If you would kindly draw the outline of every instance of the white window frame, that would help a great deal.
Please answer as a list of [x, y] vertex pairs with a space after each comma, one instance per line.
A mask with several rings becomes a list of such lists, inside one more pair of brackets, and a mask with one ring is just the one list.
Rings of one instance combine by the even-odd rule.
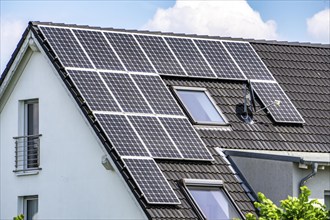
[[32, 167], [28, 167], [28, 156], [29, 156], [27, 151], [28, 149], [26, 141], [27, 141], [28, 129], [28, 105], [31, 104], [38, 103], [38, 126], [40, 125], [39, 122], [40, 117], [39, 106], [40, 103], [38, 98], [30, 98], [32, 99], [19, 100], [18, 107], [19, 109], [18, 114], [19, 112], [18, 119], [18, 128], [19, 128], [18, 132], [19, 136], [14, 138], [21, 145], [18, 147], [22, 147], [23, 144], [23, 150], [24, 149], [21, 153], [16, 153], [16, 158], [18, 158], [22, 161], [18, 161], [16, 165], [20, 168], [14, 170], [18, 176], [25, 175], [31, 175], [38, 174], [41, 169], [40, 166], [40, 137], [42, 136], [40, 133], [40, 126], [38, 129], [38, 134], [34, 134], [36, 138], [39, 138], [38, 159], [38, 166]]
[[[330, 211], [330, 190], [324, 190], [324, 204], [328, 206], [326, 207], [328, 211]], [[328, 202], [329, 204], [327, 204]]]
[[184, 193], [193, 204], [193, 205], [198, 213], [205, 219], [207, 219], [207, 218], [203, 212], [203, 211], [195, 200], [190, 191], [189, 187], [194, 187], [204, 189], [217, 189], [225, 194], [225, 196], [228, 200], [228, 204], [229, 202], [234, 208], [240, 216], [241, 219], [245, 219], [244, 215], [240, 210], [226, 189], [222, 180], [201, 179], [181, 179], [181, 187]]
[[[193, 124], [200, 125], [219, 125], [224, 126], [229, 125], [229, 123], [227, 119], [220, 109], [217, 105], [215, 101], [213, 99], [211, 95], [206, 88], [198, 87], [193, 87], [177, 86], [173, 86], [172, 88], [176, 97], [183, 109], [186, 114]], [[193, 91], [195, 91], [204, 92], [206, 96], [217, 112], [223, 120], [224, 121], [223, 123], [206, 121], [196, 121], [193, 117], [191, 113], [178, 94], [178, 90]]]
[[39, 199], [38, 195], [31, 195], [27, 196], [19, 196], [18, 199], [18, 211], [17, 215], [23, 214], [24, 215], [24, 219], [28, 218], [27, 217], [27, 205], [28, 201], [35, 200], [37, 200], [37, 207], [38, 211], [37, 214], [39, 211]]

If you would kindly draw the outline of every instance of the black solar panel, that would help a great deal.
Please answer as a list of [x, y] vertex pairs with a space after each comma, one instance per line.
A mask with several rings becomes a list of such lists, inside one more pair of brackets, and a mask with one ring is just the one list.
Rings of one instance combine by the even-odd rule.
[[184, 68], [188, 75], [192, 76], [209, 77], [215, 77], [215, 76], [198, 50], [191, 39], [176, 38], [172, 38], [166, 37], [165, 39], [176, 56]]
[[93, 66], [73, 35], [70, 29], [59, 28], [47, 27], [40, 26], [40, 29], [50, 45], [51, 46], [63, 65], [66, 67], [91, 68], [93, 68]]
[[94, 72], [88, 71], [68, 70], [70, 77], [78, 89], [79, 89], [80, 93], [93, 111], [120, 111], [120, 109], [112, 96], [109, 92], [99, 76], [98, 73]]
[[135, 132], [124, 115], [95, 114], [97, 119], [110, 139], [116, 150], [120, 156], [150, 156]]
[[137, 131], [153, 157], [162, 158], [182, 158], [167, 134], [156, 117], [140, 116], [128, 116], [132, 124]]
[[129, 74], [121, 73], [116, 73], [102, 72], [101, 74], [111, 91], [118, 101], [120, 105], [125, 112], [148, 113], [152, 113], [152, 111], [134, 83]]
[[135, 40], [131, 34], [125, 34], [113, 33], [105, 32], [105, 34], [107, 38], [120, 58], [124, 65], [127, 69], [128, 71], [139, 72], [147, 72], [151, 73], [155, 72], [150, 63]]
[[[277, 83], [254, 82], [252, 82], [253, 88], [259, 98], [265, 106], [270, 105], [272, 106], [266, 107], [276, 122], [297, 123], [304, 123], [304, 120], [285, 93]], [[276, 100], [281, 101], [280, 106], [272, 105], [271, 104]]]
[[101, 69], [114, 70], [118, 70], [125, 71], [119, 60], [104, 37], [101, 32], [93, 31], [88, 31], [73, 29], [74, 32], [77, 37], [87, 53], [94, 64], [96, 68]]
[[134, 80], [144, 95], [155, 112], [157, 114], [179, 115], [183, 115], [181, 109], [178, 105], [168, 89], [159, 76], [149, 75], [141, 75], [135, 74], [131, 75]]
[[223, 46], [220, 41], [200, 40], [194, 40], [196, 44], [218, 77], [222, 78], [231, 79], [245, 79], [245, 77], [240, 71], [228, 53]]
[[138, 186], [138, 187], [142, 192], [146, 200], [150, 204], [181, 204], [178, 198], [171, 187], [168, 182], [165, 178], [158, 166], [153, 159], [124, 158], [123, 160], [125, 165], [127, 169]]
[[274, 80], [273, 76], [272, 75], [264, 65], [259, 57], [252, 47], [249, 43], [237, 42], [231, 42], [223, 41], [223, 43], [234, 59], [245, 75], [248, 79], [265, 80]]
[[136, 38], [143, 49], [157, 70], [159, 74], [180, 75], [185, 75], [185, 74], [178, 62], [175, 58], [163, 39], [162, 37], [151, 36], [141, 35], [135, 35]]
[[161, 117], [160, 120], [168, 132], [179, 149], [184, 158], [194, 159], [209, 160], [213, 160], [212, 156], [209, 152], [188, 120], [184, 118], [165, 118]]

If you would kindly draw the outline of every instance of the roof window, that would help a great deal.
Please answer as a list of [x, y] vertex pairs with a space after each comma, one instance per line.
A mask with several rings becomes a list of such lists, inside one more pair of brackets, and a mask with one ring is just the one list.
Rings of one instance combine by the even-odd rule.
[[227, 121], [222, 113], [215, 103], [206, 89], [202, 88], [180, 87], [174, 87], [175, 92], [181, 104], [188, 115], [192, 121], [196, 124], [207, 124], [222, 125], [227, 124]]
[[205, 219], [231, 219], [235, 218], [242, 219], [242, 214], [238, 210], [236, 206], [225, 189], [221, 180], [215, 180], [193, 179], [183, 179], [182, 181], [185, 194], [189, 197], [189, 201], [194, 204], [191, 204], [198, 210], [196, 210], [200, 216]]

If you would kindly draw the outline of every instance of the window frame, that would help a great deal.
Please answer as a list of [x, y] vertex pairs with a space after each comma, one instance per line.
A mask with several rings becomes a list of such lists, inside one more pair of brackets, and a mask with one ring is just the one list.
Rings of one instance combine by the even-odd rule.
[[227, 202], [231, 204], [238, 214], [241, 219], [245, 219], [244, 215], [241, 211], [228, 192], [222, 180], [204, 179], [181, 179], [179, 183], [180, 188], [183, 193], [188, 200], [188, 201], [195, 211], [198, 216], [198, 218], [207, 220], [207, 218], [198, 204], [192, 195], [190, 191], [189, 187], [194, 187], [204, 189], [218, 189], [218, 190], [223, 192], [226, 198], [228, 199]]
[[[228, 119], [226, 117], [213, 99], [211, 95], [207, 89], [202, 87], [195, 87], [177, 86], [172, 86], [172, 89], [176, 99], [178, 100], [179, 104], [183, 109], [185, 113], [191, 122], [196, 125], [208, 125], [221, 126], [225, 126], [229, 125]], [[222, 118], [224, 122], [223, 123], [208, 121], [196, 121], [193, 117], [191, 113], [188, 108], [181, 99], [178, 93], [178, 90], [193, 91], [200, 92], [204, 92], [204, 93], [221, 118]]]
[[38, 134], [32, 134], [33, 135], [37, 135], [40, 134], [39, 129], [40, 122], [39, 119], [40, 119], [39, 116], [39, 99], [27, 99], [29, 100], [24, 100], [23, 103], [24, 108], [23, 111], [24, 112], [23, 119], [23, 135], [25, 136], [32, 135], [28, 134], [29, 126], [28, 106], [31, 104], [38, 104]]
[[330, 190], [324, 190], [324, 205], [328, 205], [326, 206], [328, 211], [330, 211]]
[[[19, 100], [18, 106], [19, 110], [19, 114], [18, 117], [19, 121], [18, 126], [18, 132], [19, 136], [13, 138], [15, 141], [15, 169], [13, 170], [18, 176], [25, 175], [29, 175], [38, 174], [39, 170], [41, 170], [40, 163], [40, 137], [42, 136], [40, 133], [40, 103], [39, 98], [33, 98], [29, 99]], [[38, 104], [35, 110], [33, 107], [33, 115], [36, 110], [36, 112], [35, 116], [34, 114], [32, 120], [29, 124], [29, 105]], [[29, 129], [32, 130], [32, 134], [29, 134]], [[31, 122], [33, 126], [29, 128]], [[29, 163], [29, 161], [34, 161], [36, 162]], [[30, 147], [30, 141], [32, 144]]]
[[35, 200], [37, 200], [37, 214], [39, 211], [39, 196], [37, 195], [28, 195], [26, 196], [19, 196], [18, 199], [18, 215], [23, 214], [25, 220], [27, 217], [27, 211], [28, 201]]

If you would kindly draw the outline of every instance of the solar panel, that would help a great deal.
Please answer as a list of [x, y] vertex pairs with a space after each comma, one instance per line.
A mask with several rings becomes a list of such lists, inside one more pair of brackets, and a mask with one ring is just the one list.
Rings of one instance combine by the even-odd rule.
[[134, 127], [137, 131], [153, 157], [162, 158], [182, 158], [172, 142], [159, 122], [156, 117], [140, 116], [128, 116], [129, 119]]
[[113, 33], [105, 32], [105, 34], [107, 38], [120, 58], [124, 65], [127, 69], [128, 71], [139, 72], [145, 72], [154, 73], [155, 71], [139, 46], [131, 34], [125, 34]]
[[73, 35], [70, 29], [59, 28], [47, 27], [40, 26], [40, 29], [50, 45], [51, 46], [63, 65], [66, 67], [91, 68], [93, 68], [93, 66]]
[[158, 166], [153, 159], [122, 158], [127, 169], [145, 198], [149, 204], [181, 204], [178, 198], [171, 187], [168, 182], [165, 178]]
[[94, 64], [96, 68], [101, 69], [114, 70], [118, 70], [125, 71], [119, 60], [104, 37], [101, 32], [93, 31], [88, 31], [73, 29], [73, 31], [77, 37], [87, 53]]
[[110, 140], [116, 150], [120, 156], [150, 156], [146, 149], [144, 147], [142, 143], [133, 129], [130, 125], [126, 117], [122, 115], [95, 114], [97, 119], [100, 123]]
[[[298, 111], [287, 96], [278, 83], [253, 82], [252, 83], [253, 88], [259, 98], [265, 106], [271, 105], [267, 108], [268, 110], [276, 122], [297, 123], [304, 123], [304, 120]], [[276, 106], [273, 104], [275, 100], [281, 101], [280, 106]]]
[[72, 80], [80, 92], [80, 93], [89, 106], [93, 111], [120, 111], [119, 107], [116, 103], [114, 99], [107, 89], [105, 85], [102, 81], [97, 72], [85, 71], [72, 70], [68, 70], [69, 75]]
[[187, 119], [183, 118], [169, 118], [161, 117], [160, 120], [163, 125], [172, 138], [175, 143], [179, 149], [184, 158], [190, 159], [213, 160], [212, 156], [207, 149]]
[[223, 41], [223, 43], [234, 59], [245, 75], [248, 79], [265, 80], [274, 80], [273, 76], [272, 75], [265, 66], [257, 54], [249, 43], [237, 42], [231, 42]]
[[153, 64], [154, 66], [160, 74], [179, 75], [185, 75], [185, 74], [181, 67], [166, 44], [162, 37], [151, 36], [143, 35], [135, 35], [136, 38], [143, 49]]
[[166, 37], [165, 39], [176, 56], [186, 71], [188, 75], [192, 76], [207, 77], [215, 77], [215, 76], [210, 68], [196, 47], [191, 39], [176, 38], [172, 38]]
[[152, 113], [152, 111], [134, 83], [129, 74], [120, 73], [116, 73], [102, 72], [101, 74], [111, 91], [118, 101], [120, 105], [125, 112], [148, 113]]
[[223, 46], [220, 41], [200, 40], [194, 40], [196, 44], [206, 59], [207, 60], [218, 77], [222, 78], [231, 79], [245, 79], [245, 77], [241, 72]]
[[144, 95], [155, 112], [157, 114], [179, 115], [183, 115], [181, 109], [178, 105], [168, 89], [159, 76], [147, 75], [141, 75], [135, 74], [131, 75], [134, 80]]

